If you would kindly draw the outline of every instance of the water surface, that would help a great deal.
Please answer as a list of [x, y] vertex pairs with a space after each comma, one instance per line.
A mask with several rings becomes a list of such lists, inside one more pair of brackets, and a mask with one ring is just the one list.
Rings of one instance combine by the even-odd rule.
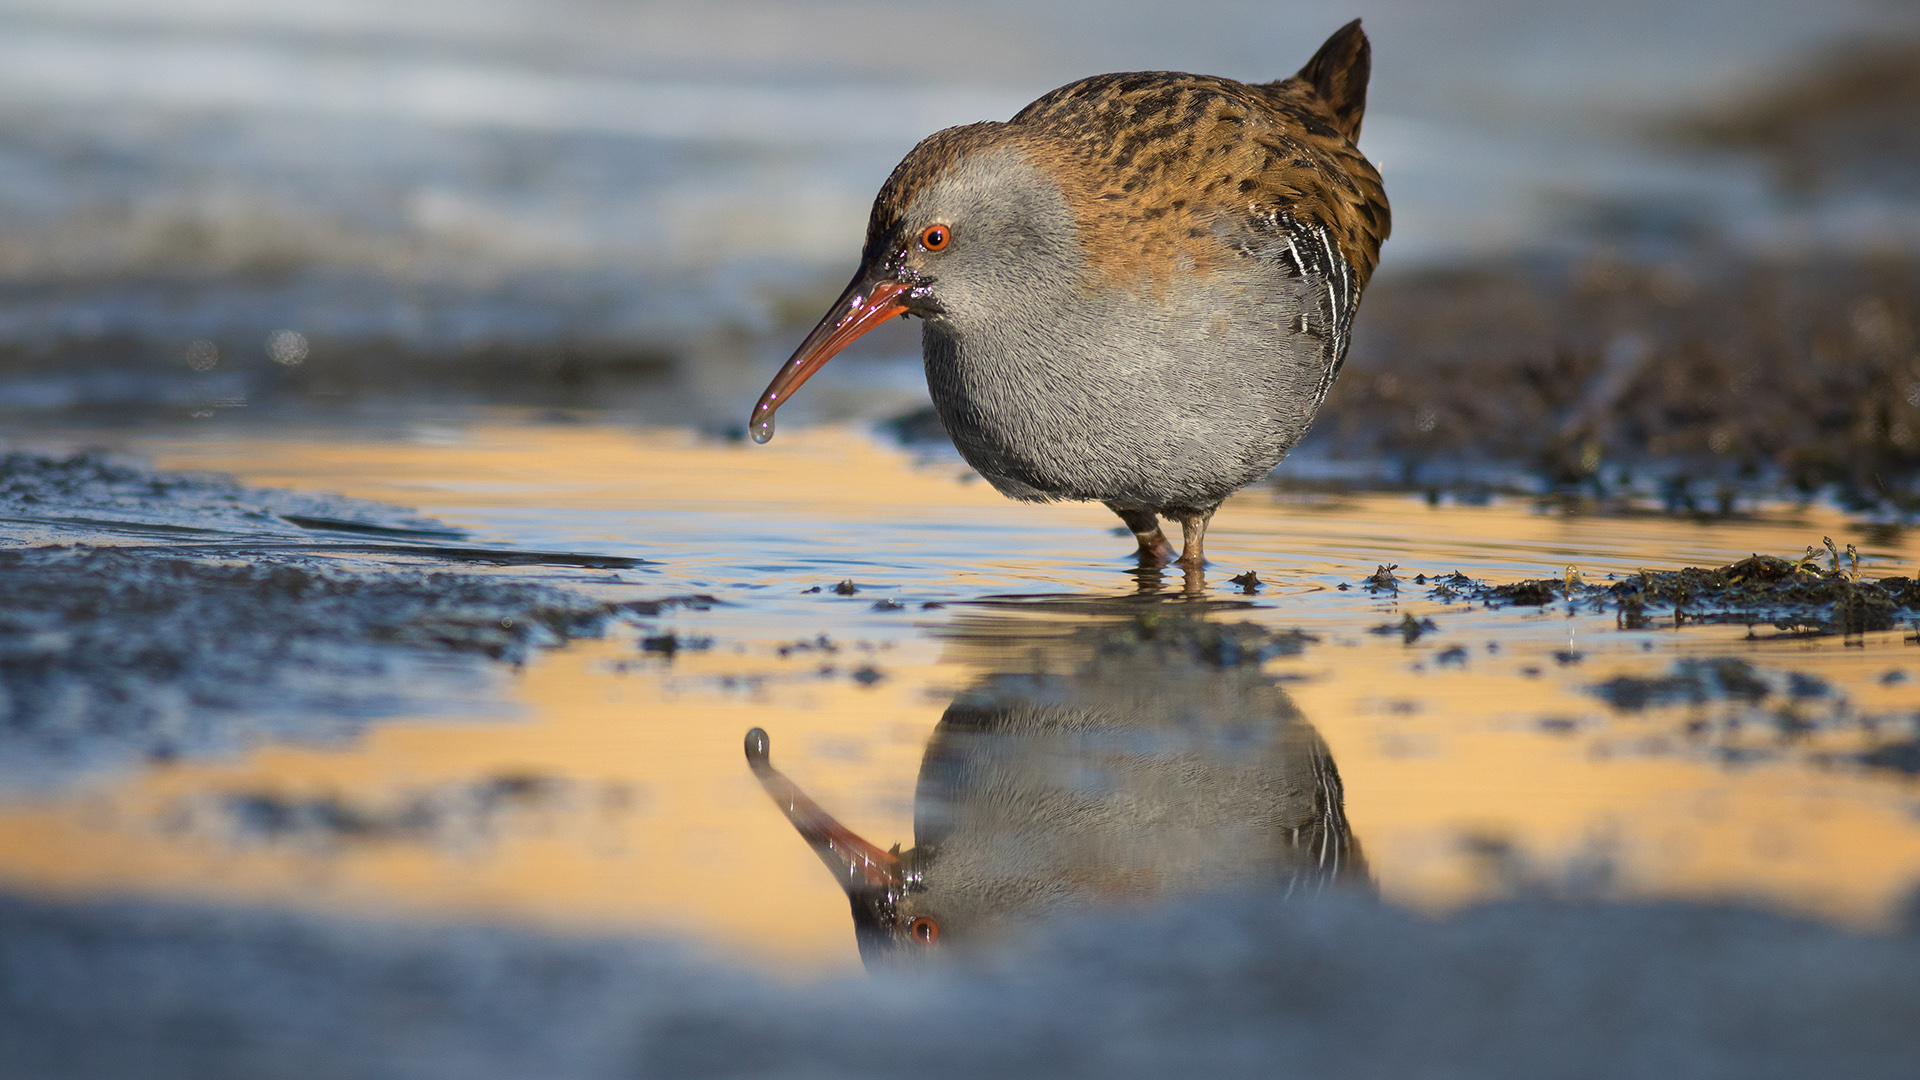
[[[536, 655], [507, 674], [486, 717], [391, 717], [342, 746], [266, 741], [226, 756], [126, 764], [47, 791], [13, 792], [0, 810], [0, 882], [53, 895], [177, 896], [443, 920], [479, 918], [667, 933], [767, 970], [806, 973], [857, 966], [845, 897], [752, 777], [741, 751], [749, 727], [770, 733], [776, 763], [826, 809], [876, 844], [912, 847], [917, 778], [928, 739], [955, 698], [998, 676], [1071, 671], [1086, 653], [1074, 637], [1167, 615], [1307, 632], [1313, 641], [1260, 667], [1323, 742], [1345, 784], [1345, 813], [1383, 897], [1438, 909], [1535, 879], [1636, 896], [1740, 897], [1867, 927], [1882, 925], [1920, 873], [1920, 792], [1906, 773], [1860, 765], [1859, 750], [1914, 735], [1920, 668], [1911, 628], [1848, 638], [1787, 636], [1770, 627], [1680, 626], [1658, 611], [1645, 629], [1622, 629], [1615, 613], [1547, 607], [1493, 609], [1438, 599], [1415, 576], [1461, 573], [1493, 581], [1723, 564], [1756, 552], [1796, 555], [1825, 536], [1859, 546], [1869, 578], [1914, 571], [1909, 535], [1865, 528], [1815, 503], [1710, 524], [1661, 516], [1579, 517], [1518, 500], [1436, 505], [1396, 494], [1303, 500], [1258, 487], [1239, 494], [1215, 519], [1205, 601], [1182, 598], [1175, 580], [1147, 601], [1102, 508], [1011, 504], [949, 456], [920, 457], [852, 427], [798, 428], [763, 448], [670, 430], [541, 422], [505, 413], [378, 434], [197, 428], [137, 435], [68, 431], [54, 441], [113, 445], [167, 468], [230, 471], [250, 484], [333, 492], [414, 508], [488, 545], [642, 558], [641, 566], [553, 570], [554, 580], [623, 597], [711, 596]], [[1727, 658], [1745, 663], [1764, 689], [1627, 711], [1593, 690], [1617, 676], [1654, 677]], [[1397, 565], [1398, 593], [1360, 584], [1384, 564]], [[1413, 641], [1392, 628], [1410, 615], [1434, 624]], [[1265, 585], [1249, 597], [1227, 579], [1251, 569]]]

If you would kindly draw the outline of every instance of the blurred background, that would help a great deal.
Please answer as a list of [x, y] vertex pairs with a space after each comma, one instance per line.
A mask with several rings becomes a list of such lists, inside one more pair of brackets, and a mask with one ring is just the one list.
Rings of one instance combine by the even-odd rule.
[[[1342, 455], [1410, 483], [1454, 483], [1465, 461], [1512, 463], [1549, 484], [1593, 483], [1599, 461], [1694, 459], [1677, 473], [1840, 485], [1860, 505], [1904, 506], [1911, 484], [1882, 480], [1920, 465], [1920, 424], [1882, 417], [1874, 434], [1769, 436], [1798, 413], [1666, 386], [1644, 417], [1623, 406], [1636, 377], [1672, 358], [1696, 383], [1780, 389], [1777, 376], [1685, 345], [1741, 334], [1809, 339], [1833, 319], [1838, 350], [1879, 356], [1826, 393], [1851, 401], [1870, 383], [1896, 411], [1920, 404], [1913, 350], [1912, 259], [1920, 232], [1920, 5], [1904, 0], [1557, 3], [1148, 3], [597, 2], [593, 0], [180, 0], [7, 0], [0, 15], [0, 418], [13, 424], [373, 417], [460, 404], [604, 408], [736, 434], [748, 401], [854, 266], [872, 194], [905, 150], [940, 126], [1008, 116], [1044, 91], [1092, 72], [1159, 67], [1263, 81], [1292, 73], [1335, 26], [1361, 14], [1376, 48], [1364, 147], [1386, 174], [1396, 226], [1360, 327], [1352, 369], [1301, 460]], [[900, 326], [835, 364], [793, 411], [819, 418], [901, 415], [924, 403], [913, 327]], [[1787, 275], [1784, 295], [1756, 295], [1755, 267]], [[1583, 404], [1604, 369], [1614, 398]], [[1804, 367], [1809, 344], [1779, 362]]]

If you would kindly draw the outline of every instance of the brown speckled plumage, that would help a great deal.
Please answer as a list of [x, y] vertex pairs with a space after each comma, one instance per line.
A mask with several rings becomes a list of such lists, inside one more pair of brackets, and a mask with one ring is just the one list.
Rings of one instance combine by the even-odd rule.
[[984, 122], [944, 130], [927, 139], [893, 171], [878, 195], [867, 244], [871, 252], [893, 237], [914, 194], [963, 156], [1009, 142], [1037, 156], [1061, 177], [1089, 250], [1089, 260], [1110, 281], [1189, 268], [1204, 272], [1223, 256], [1212, 226], [1225, 216], [1253, 229], [1278, 214], [1330, 228], [1360, 287], [1368, 282], [1390, 228], [1390, 213], [1379, 172], [1357, 148], [1370, 63], [1366, 39], [1356, 19], [1331, 39], [1319, 58], [1329, 83], [1346, 94], [1331, 101], [1311, 79], [1314, 69], [1264, 85], [1178, 72], [1113, 73], [1084, 79], [1041, 96], [1006, 123]]
[[893, 171], [875, 200], [860, 271], [836, 305], [769, 388], [755, 412], [755, 438], [771, 438], [773, 410], [843, 344], [896, 313], [925, 319], [923, 345], [932, 399], [962, 455], [1000, 491], [1022, 500], [1099, 500], [1116, 511], [1138, 538], [1142, 560], [1162, 563], [1173, 556], [1157, 518], [1177, 519], [1187, 534], [1188, 585], [1198, 587], [1206, 520], [1230, 493], [1265, 476], [1304, 433], [1345, 358], [1353, 316], [1391, 224], [1380, 174], [1357, 148], [1370, 69], [1370, 48], [1357, 20], [1334, 34], [1298, 75], [1261, 85], [1171, 71], [1093, 76], [1046, 94], [1009, 120], [951, 128], [924, 139]]

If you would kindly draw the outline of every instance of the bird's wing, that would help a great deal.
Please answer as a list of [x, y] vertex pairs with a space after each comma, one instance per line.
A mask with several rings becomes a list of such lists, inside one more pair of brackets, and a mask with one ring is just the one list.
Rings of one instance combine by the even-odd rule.
[[1222, 230], [1222, 240], [1231, 247], [1278, 270], [1282, 275], [1299, 280], [1304, 333], [1322, 342], [1326, 366], [1314, 399], [1323, 401], [1347, 354], [1353, 319], [1359, 303], [1361, 284], [1357, 270], [1341, 249], [1331, 226], [1296, 216], [1287, 208], [1270, 203], [1252, 205], [1246, 212], [1236, 215], [1231, 227]]
[[1238, 141], [1215, 156], [1246, 176], [1235, 184], [1236, 199], [1216, 223], [1216, 231], [1227, 246], [1301, 281], [1307, 332], [1323, 341], [1327, 363], [1318, 390], [1322, 400], [1344, 363], [1361, 294], [1377, 263], [1379, 249], [1390, 229], [1390, 213], [1379, 173], [1338, 126], [1312, 86], [1297, 77], [1272, 85], [1241, 88], [1250, 107]]
[[1186, 265], [1204, 271], [1219, 256], [1219, 226], [1242, 224], [1249, 230], [1279, 214], [1313, 230], [1324, 226], [1332, 243], [1329, 261], [1344, 262], [1353, 301], [1366, 284], [1391, 223], [1378, 172], [1343, 133], [1313, 87], [1297, 77], [1264, 87], [1182, 72], [1132, 72], [1091, 77], [1050, 92], [1014, 116], [1007, 129], [1036, 135], [1033, 148], [1061, 178], [1080, 219], [1090, 268], [1097, 275], [1134, 276], [1146, 267]]

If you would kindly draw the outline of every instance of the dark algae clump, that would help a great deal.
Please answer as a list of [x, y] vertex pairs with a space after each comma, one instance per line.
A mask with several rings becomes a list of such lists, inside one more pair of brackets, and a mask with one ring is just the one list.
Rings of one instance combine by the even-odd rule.
[[1855, 569], [1841, 569], [1837, 552], [1829, 569], [1820, 569], [1811, 550], [1798, 561], [1758, 554], [1718, 568], [1689, 567], [1671, 571], [1646, 570], [1614, 582], [1593, 585], [1574, 579], [1535, 579], [1495, 586], [1456, 574], [1436, 581], [1431, 594], [1442, 600], [1464, 599], [1493, 605], [1542, 606], [1561, 601], [1618, 611], [1627, 628], [1638, 628], [1662, 611], [1676, 623], [1770, 624], [1780, 630], [1816, 634], [1855, 634], [1888, 630], [1920, 620], [1920, 582], [1900, 575], [1869, 582]]
[[1807, 560], [1795, 561], [1756, 554], [1745, 560], [1715, 569], [1688, 568], [1670, 572], [1646, 572], [1608, 586], [1605, 591], [1624, 604], [1630, 598], [1671, 609], [1688, 622], [1770, 622], [1781, 629], [1848, 634], [1894, 629], [1897, 615], [1911, 617], [1920, 613], [1920, 588], [1909, 578], [1892, 577], [1876, 582], [1861, 579], [1854, 570], [1817, 570]]

